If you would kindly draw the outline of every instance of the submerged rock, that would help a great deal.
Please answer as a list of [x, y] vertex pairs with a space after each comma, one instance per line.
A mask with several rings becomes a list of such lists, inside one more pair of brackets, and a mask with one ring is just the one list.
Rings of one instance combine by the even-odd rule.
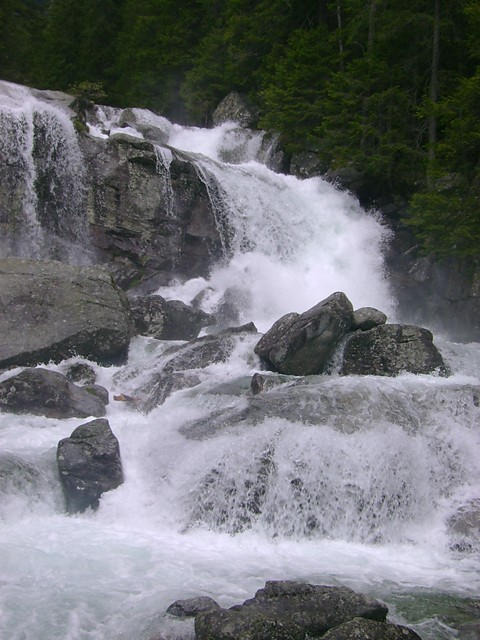
[[123, 483], [123, 473], [118, 440], [114, 435], [106, 419], [98, 419], [79, 426], [72, 432], [71, 436], [60, 441], [57, 448], [57, 461], [68, 513], [84, 512], [87, 508], [98, 509], [100, 496], [105, 492], [116, 488]]
[[51, 261], [38, 261], [15, 258], [0, 259], [0, 289], [2, 300], [0, 311], [0, 334], [9, 338], [0, 343], [0, 368], [16, 365], [33, 365], [53, 360], [57, 362], [73, 355], [79, 355], [103, 364], [111, 364], [126, 359], [131, 332], [131, 325], [128, 302], [124, 294], [114, 284], [108, 272], [100, 267], [79, 267]]
[[480, 499], [474, 499], [459, 507], [455, 513], [449, 519], [447, 523], [447, 529], [452, 539], [452, 547], [461, 551], [471, 551], [480, 549]]
[[65, 418], [78, 417], [101, 416], [105, 415], [105, 399], [83, 387], [77, 386], [69, 381], [62, 374], [41, 368], [31, 368], [7, 379], [0, 383], [0, 410], [12, 413], [41, 415], [51, 418]]
[[333, 294], [302, 314], [294, 313], [287, 314], [278, 320], [264, 335], [255, 347], [255, 352], [266, 362], [268, 366], [281, 373], [301, 376], [322, 373], [337, 347], [340, 340], [350, 331], [353, 321], [353, 306], [344, 293], [338, 292]]
[[391, 324], [378, 326], [366, 331], [360, 331], [353, 334], [346, 344], [343, 356], [342, 374], [395, 376], [402, 372], [407, 372], [417, 374], [446, 373], [446, 367], [441, 355], [433, 343], [433, 336], [429, 330], [416, 326]]
[[271, 581], [258, 591], [253, 598], [229, 609], [217, 609], [197, 615], [195, 621], [196, 640], [238, 640], [269, 640], [273, 638], [285, 640], [304, 640], [306, 635], [316, 637], [320, 636], [330, 629], [356, 617], [362, 617], [384, 622], [388, 611], [387, 607], [376, 600], [345, 587], [319, 586], [292, 581]]

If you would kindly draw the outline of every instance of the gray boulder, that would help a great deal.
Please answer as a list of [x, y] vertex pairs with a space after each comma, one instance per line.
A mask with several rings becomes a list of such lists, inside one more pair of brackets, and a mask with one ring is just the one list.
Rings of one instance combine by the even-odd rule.
[[105, 492], [116, 488], [123, 483], [123, 474], [118, 441], [112, 432], [107, 419], [97, 419], [78, 427], [72, 432], [71, 436], [60, 441], [57, 448], [57, 461], [68, 513], [84, 512], [87, 508], [98, 509], [100, 496]]
[[387, 607], [372, 598], [359, 594], [346, 587], [319, 586], [292, 581], [272, 581], [266, 583], [265, 587], [257, 591], [255, 597], [229, 609], [218, 609], [199, 614], [195, 619], [196, 640], [209, 640], [214, 637], [218, 640], [269, 640], [273, 638], [284, 640], [302, 640], [307, 636], [319, 637], [330, 629], [356, 617], [363, 617], [384, 622], [387, 612]]
[[70, 381], [77, 384], [84, 385], [91, 385], [95, 383], [96, 378], [96, 374], [93, 368], [89, 364], [83, 363], [75, 363], [68, 367], [65, 373], [66, 378]]
[[85, 418], [91, 416], [99, 417], [105, 415], [105, 402], [97, 395], [68, 381], [64, 376], [59, 373], [40, 368], [24, 369], [20, 374], [11, 377], [0, 383], [0, 410], [17, 414], [32, 414], [61, 419], [75, 417]]
[[214, 127], [228, 121], [236, 122], [243, 127], [254, 127], [258, 121], [258, 110], [249, 106], [247, 99], [236, 91], [232, 91], [219, 103], [212, 116]]
[[104, 364], [117, 363], [126, 358], [131, 331], [128, 302], [125, 296], [114, 284], [108, 272], [99, 267], [78, 267], [55, 262], [26, 260], [17, 258], [0, 258], [0, 333], [9, 338], [0, 343], [0, 368], [18, 365], [33, 365], [44, 362], [62, 360], [72, 355], [80, 355]]
[[416, 374], [429, 374], [437, 371], [442, 374], [446, 374], [446, 367], [441, 355], [433, 343], [433, 337], [430, 331], [424, 328], [408, 325], [391, 324], [378, 326], [366, 331], [358, 331], [349, 338], [345, 348], [343, 357], [342, 374], [395, 376], [402, 372], [408, 372]]
[[353, 324], [352, 329], [368, 330], [380, 325], [385, 324], [387, 320], [386, 314], [372, 307], [362, 307], [362, 308], [355, 310], [353, 316]]
[[133, 298], [130, 302], [136, 330], [139, 334], [165, 340], [191, 340], [197, 337], [201, 329], [214, 323], [213, 317], [200, 309], [192, 307], [178, 300], [172, 300], [168, 301], [158, 295]]
[[328, 631], [321, 639], [326, 640], [421, 640], [420, 636], [411, 629], [407, 627], [391, 623], [368, 620], [364, 618], [354, 618], [354, 619], [344, 623]]
[[167, 613], [174, 616], [183, 618], [196, 616], [198, 614], [213, 609], [217, 609], [221, 607], [217, 602], [208, 596], [202, 596], [193, 598], [178, 600], [171, 604], [167, 609]]
[[271, 368], [281, 373], [293, 375], [306, 375], [323, 373], [340, 340], [350, 331], [353, 321], [353, 306], [344, 293], [338, 292], [330, 296], [302, 314], [290, 313], [279, 319], [264, 335], [255, 347], [255, 351], [266, 363]]

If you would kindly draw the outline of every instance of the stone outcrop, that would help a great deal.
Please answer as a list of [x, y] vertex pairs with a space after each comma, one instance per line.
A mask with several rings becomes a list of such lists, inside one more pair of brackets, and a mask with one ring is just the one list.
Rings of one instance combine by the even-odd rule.
[[287, 314], [278, 320], [264, 335], [255, 347], [255, 352], [266, 362], [268, 366], [281, 373], [296, 375], [306, 375], [323, 373], [339, 342], [351, 329], [353, 321], [353, 306], [344, 293], [338, 292], [330, 296], [302, 314], [294, 313]]
[[221, 608], [198, 614], [195, 619], [195, 631], [197, 640], [267, 640], [274, 638], [281, 640], [304, 640], [306, 636], [317, 637], [322, 635], [331, 628], [357, 617], [361, 617], [384, 622], [388, 608], [372, 598], [359, 594], [345, 587], [319, 586], [291, 581], [274, 581], [266, 583], [265, 587], [257, 591], [255, 597], [229, 609]]
[[51, 418], [66, 419], [64, 418], [78, 417], [83, 418], [91, 416], [99, 417], [105, 415], [105, 399], [83, 387], [78, 386], [68, 381], [64, 376], [59, 373], [40, 368], [31, 368], [0, 382], [0, 410], [11, 413], [41, 415]]
[[429, 330], [415, 326], [391, 324], [393, 325], [381, 325], [367, 331], [360, 331], [353, 334], [346, 344], [343, 356], [342, 375], [385, 375], [390, 376], [405, 372], [417, 374], [429, 374], [435, 372], [446, 374], [446, 368], [442, 357], [438, 350], [433, 343], [433, 336]]
[[9, 338], [0, 343], [0, 368], [16, 365], [33, 365], [44, 362], [59, 361], [73, 355], [80, 355], [103, 364], [109, 364], [122, 361], [126, 358], [131, 332], [131, 325], [128, 302], [124, 294], [114, 284], [108, 272], [99, 267], [78, 267], [56, 262], [25, 260], [17, 258], [0, 258], [0, 334]]
[[130, 303], [136, 331], [141, 335], [148, 336], [164, 340], [191, 340], [197, 337], [201, 329], [214, 323], [214, 318], [200, 309], [188, 305], [178, 300], [166, 300], [158, 295], [132, 298]]
[[92, 242], [124, 287], [128, 288], [157, 273], [176, 274], [191, 277], [207, 274], [212, 263], [222, 255], [222, 247], [207, 190], [192, 163], [184, 153], [155, 146], [152, 142], [132, 137], [127, 139], [116, 137], [104, 140], [83, 136], [80, 141], [87, 165], [87, 213], [92, 232]]
[[116, 488], [123, 483], [123, 472], [118, 441], [112, 432], [107, 419], [98, 419], [79, 426], [72, 432], [71, 436], [60, 441], [57, 448], [57, 461], [68, 513], [84, 512], [87, 508], [97, 509], [101, 495], [105, 492]]

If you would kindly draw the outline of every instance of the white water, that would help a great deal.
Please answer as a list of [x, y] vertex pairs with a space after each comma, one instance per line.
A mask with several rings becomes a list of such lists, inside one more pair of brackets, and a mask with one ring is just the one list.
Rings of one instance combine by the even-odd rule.
[[[174, 599], [208, 594], [226, 607], [244, 600], [269, 579], [304, 579], [320, 584], [343, 584], [374, 595], [390, 604], [393, 619], [416, 623], [422, 638], [456, 638], [454, 631], [435, 620], [437, 598], [479, 597], [480, 567], [478, 552], [453, 552], [445, 522], [459, 504], [479, 495], [480, 411], [474, 401], [473, 388], [480, 384], [480, 345], [439, 344], [454, 374], [451, 378], [405, 375], [392, 379], [331, 376], [314, 380], [295, 396], [299, 409], [254, 421], [223, 427], [217, 415], [227, 419], [249, 406], [248, 379], [260, 366], [253, 352], [256, 337], [242, 339], [227, 362], [208, 366], [198, 387], [176, 393], [146, 416], [118, 401], [109, 404], [107, 416], [120, 444], [125, 474], [125, 485], [103, 496], [98, 512], [66, 517], [55, 468], [56, 443], [85, 420], [60, 421], [30, 416], [0, 415], [0, 451], [10, 459], [1, 463], [0, 486], [0, 637], [12, 640], [147, 640], [159, 633], [168, 638], [191, 635], [191, 623], [179, 623], [163, 614]], [[285, 311], [302, 311], [336, 290], [345, 290], [356, 307], [371, 304], [393, 315], [394, 307], [382, 269], [381, 247], [385, 237], [380, 223], [361, 211], [354, 199], [317, 179], [303, 182], [274, 174], [248, 157], [234, 167], [220, 162], [225, 136], [232, 153], [231, 126], [225, 125], [211, 132], [171, 128], [169, 145], [197, 155], [198, 169], [217, 203], [220, 226], [224, 215], [235, 232], [225, 237], [226, 258], [207, 281], [200, 279], [161, 290], [164, 296], [188, 300], [205, 290], [204, 308], [214, 309], [226, 288], [233, 287], [239, 303], [239, 321], [253, 320], [262, 331]], [[96, 367], [99, 382], [113, 393], [127, 393], [158, 368], [163, 344], [139, 337], [132, 342], [128, 370]], [[204, 417], [211, 434], [195, 440], [195, 421]], [[431, 601], [409, 614], [404, 603], [410, 599]], [[159, 155], [160, 170], [164, 172], [169, 157]], [[265, 391], [267, 398], [282, 386]], [[52, 368], [64, 371], [67, 362]]]

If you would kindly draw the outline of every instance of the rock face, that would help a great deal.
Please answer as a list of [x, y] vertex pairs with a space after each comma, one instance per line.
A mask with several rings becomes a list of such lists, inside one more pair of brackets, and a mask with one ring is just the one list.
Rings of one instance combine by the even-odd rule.
[[168, 301], [158, 295], [133, 298], [130, 303], [136, 330], [139, 334], [165, 340], [190, 340], [196, 338], [202, 328], [214, 323], [214, 318], [203, 311], [188, 305], [178, 300], [172, 300]]
[[273, 638], [281, 640], [303, 640], [306, 635], [316, 637], [323, 635], [329, 629], [357, 617], [362, 617], [384, 622], [388, 610], [384, 605], [373, 599], [356, 593], [350, 589], [343, 587], [316, 586], [292, 581], [267, 582], [264, 588], [256, 592], [255, 597], [229, 609], [217, 609], [197, 615], [195, 621], [196, 640], [235, 640], [269, 640]]
[[66, 500], [67, 509], [69, 513], [83, 512], [89, 507], [93, 509], [98, 508], [100, 496], [106, 491], [114, 489], [123, 483], [123, 474], [118, 441], [112, 432], [107, 419], [98, 419], [75, 428], [70, 437], [60, 441], [57, 448], [57, 461], [61, 480]]
[[255, 348], [255, 352], [266, 362], [268, 366], [281, 373], [296, 375], [306, 375], [322, 373], [339, 342], [350, 330], [353, 322], [353, 306], [344, 293], [338, 292], [330, 296], [302, 314], [291, 313], [280, 318], [260, 340]]
[[80, 143], [87, 163], [88, 188], [87, 212], [92, 231], [93, 243], [105, 261], [109, 261], [114, 272], [119, 261], [122, 265], [127, 261], [130, 274], [121, 284], [126, 288], [157, 273], [178, 274], [190, 277], [207, 274], [212, 262], [222, 256], [222, 246], [205, 184], [201, 180], [194, 165], [180, 152], [156, 146], [152, 143], [138, 138], [112, 138], [106, 141], [83, 136]]
[[0, 383], [0, 409], [9, 413], [42, 415], [51, 418], [57, 418], [61, 419], [75, 417], [101, 416], [105, 415], [105, 402], [95, 394], [91, 393], [86, 389], [71, 383], [61, 374], [41, 368], [26, 369], [19, 374], [11, 377]]
[[437, 371], [442, 374], [446, 373], [446, 368], [442, 357], [433, 343], [433, 336], [429, 330], [415, 326], [391, 324], [378, 326], [367, 331], [356, 332], [350, 338], [344, 350], [342, 374], [347, 375], [353, 374], [360, 375], [396, 375], [402, 372], [408, 372], [416, 374], [427, 374]]
[[0, 258], [0, 333], [9, 338], [0, 343], [0, 368], [16, 365], [32, 365], [52, 360], [58, 361], [75, 354], [106, 364], [122, 361], [126, 357], [131, 331], [128, 302], [124, 294], [114, 285], [108, 272], [98, 267], [78, 267], [55, 262], [25, 260], [16, 258]]

